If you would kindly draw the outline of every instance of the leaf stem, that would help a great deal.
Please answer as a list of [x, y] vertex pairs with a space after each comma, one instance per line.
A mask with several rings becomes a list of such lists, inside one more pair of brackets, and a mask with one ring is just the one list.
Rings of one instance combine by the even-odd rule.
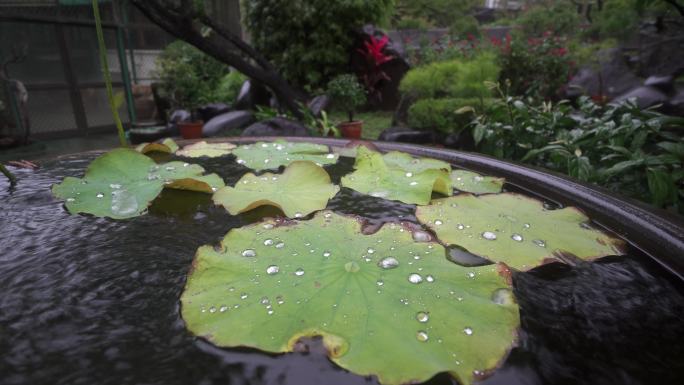
[[10, 182], [11, 186], [15, 184], [17, 180], [15, 176], [2, 164], [0, 162], [0, 172], [7, 177]]

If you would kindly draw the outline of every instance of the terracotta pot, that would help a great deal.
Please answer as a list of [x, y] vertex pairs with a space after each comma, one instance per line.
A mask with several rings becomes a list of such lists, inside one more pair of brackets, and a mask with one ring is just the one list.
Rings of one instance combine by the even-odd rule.
[[177, 124], [179, 128], [181, 136], [185, 139], [195, 139], [202, 138], [203, 121], [197, 121], [195, 122], [181, 122]]
[[362, 132], [363, 121], [353, 121], [349, 122], [344, 122], [339, 124], [338, 126], [340, 129], [342, 137], [352, 139], [360, 139]]

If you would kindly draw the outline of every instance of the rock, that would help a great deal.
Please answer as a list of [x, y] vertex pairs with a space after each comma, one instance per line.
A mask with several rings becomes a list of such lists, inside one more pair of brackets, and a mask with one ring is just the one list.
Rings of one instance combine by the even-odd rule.
[[601, 51], [596, 54], [600, 63], [600, 70], [595, 66], [589, 66], [581, 68], [568, 84], [566, 96], [570, 98], [575, 98], [582, 95], [599, 96], [602, 94], [609, 98], [613, 98], [641, 85], [641, 81], [631, 70], [627, 64], [626, 59], [619, 49], [615, 48]]
[[192, 118], [190, 111], [179, 109], [174, 111], [169, 115], [168, 122], [166, 127], [168, 133], [172, 136], [176, 136], [180, 135], [179, 129], [176, 124], [180, 122], [190, 121]]
[[233, 111], [221, 114], [208, 121], [203, 128], [203, 136], [208, 137], [225, 135], [227, 131], [234, 129], [240, 129], [245, 127], [254, 122], [255, 118], [253, 114], [249, 111], [243, 111]]
[[650, 107], [659, 104], [666, 103], [668, 99], [667, 95], [657, 88], [646, 86], [642, 86], [631, 90], [615, 98], [612, 102], [621, 102], [635, 97], [637, 105], [641, 109]]
[[644, 86], [654, 87], [658, 89], [667, 94], [670, 94], [674, 92], [674, 76], [670, 75], [663, 76], [651, 76], [647, 78], [644, 82]]
[[442, 141], [442, 143], [445, 147], [455, 149], [469, 151], [475, 150], [475, 143], [472, 134], [471, 130], [465, 129], [458, 132], [452, 133], [447, 135]]
[[432, 131], [425, 131], [411, 130], [404, 127], [392, 127], [383, 131], [379, 136], [378, 140], [382, 141], [397, 142], [419, 144], [430, 144], [438, 142], [440, 135]]
[[234, 105], [236, 110], [242, 110], [255, 109], [256, 105], [271, 106], [271, 93], [266, 88], [255, 81], [251, 80], [246, 80], [243, 84]]
[[408, 95], [403, 95], [395, 110], [393, 117], [392, 124], [394, 126], [408, 126], [408, 113], [410, 106], [418, 99], [413, 96], [406, 94]]
[[255, 123], [246, 128], [242, 133], [241, 136], [311, 136], [308, 128], [299, 122], [285, 118], [279, 117]]
[[684, 117], [684, 88], [674, 90], [674, 95], [669, 101], [665, 107], [666, 107], [663, 112], [669, 115]]
[[319, 95], [316, 96], [308, 102], [307, 106], [312, 113], [316, 117], [320, 117], [322, 111], [327, 110], [330, 104], [331, 100], [328, 95]]
[[198, 112], [202, 121], [207, 122], [216, 116], [223, 114], [227, 112], [231, 111], [231, 106], [227, 104], [223, 103], [209, 103], [198, 108]]

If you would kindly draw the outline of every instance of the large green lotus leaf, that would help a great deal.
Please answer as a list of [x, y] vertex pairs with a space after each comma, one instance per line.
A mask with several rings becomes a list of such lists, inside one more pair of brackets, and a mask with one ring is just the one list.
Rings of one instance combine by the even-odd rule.
[[300, 337], [321, 336], [331, 359], [344, 368], [361, 375], [376, 375], [383, 384], [399, 384], [425, 381], [440, 372], [451, 372], [465, 384], [471, 383], [478, 374], [496, 367], [516, 339], [516, 329], [519, 324], [518, 308], [510, 290], [510, 272], [502, 265], [466, 268], [447, 261], [443, 247], [437, 243], [413, 241], [416, 235], [396, 224], [386, 225], [372, 235], [362, 235], [360, 221], [323, 210], [307, 221], [270, 220], [230, 231], [223, 240], [220, 249], [209, 246], [199, 248], [181, 300], [183, 317], [189, 330], [221, 347], [251, 347], [270, 352], [289, 352]]
[[295, 161], [300, 160], [304, 160], [311, 161], [319, 165], [330, 164], [336, 163], [339, 156], [330, 152], [328, 146], [309, 143], [298, 143], [282, 141], [275, 141], [273, 142], [258, 142], [254, 144], [244, 145], [237, 147], [233, 152], [237, 158], [237, 162], [257, 171], [268, 169], [276, 169], [281, 166], [286, 166]]
[[169, 153], [173, 153], [178, 150], [179, 146], [171, 138], [167, 138], [160, 142], [146, 143], [142, 143], [136, 146], [135, 150], [143, 154], [153, 152]]
[[224, 187], [223, 181], [216, 176], [202, 176], [203, 170], [200, 166], [179, 162], [174, 162], [158, 165], [148, 157], [130, 149], [116, 149], [97, 158], [89, 165], [83, 178], [66, 177], [63, 182], [52, 187], [53, 194], [57, 197], [66, 200], [66, 206], [70, 213], [87, 213], [100, 217], [108, 217], [119, 219], [134, 217], [144, 213], [151, 201], [155, 199], [164, 187], [184, 188], [199, 191], [212, 192], [214, 188]]
[[225, 142], [219, 143], [208, 143], [205, 141], [202, 141], [183, 147], [183, 149], [176, 152], [176, 155], [180, 156], [193, 158], [206, 157], [219, 157], [229, 155], [236, 146], [234, 144]]
[[429, 158], [415, 158], [408, 154], [396, 151], [392, 151], [383, 155], [383, 158], [388, 167], [395, 168], [399, 168], [408, 172], [419, 173], [428, 170], [437, 169], [437, 170], [441, 169], [451, 171], [451, 165], [446, 162]]
[[372, 196], [414, 204], [424, 205], [429, 203], [433, 190], [446, 195], [451, 195], [452, 191], [451, 182], [448, 171], [444, 169], [426, 169], [420, 172], [413, 172], [397, 167], [389, 167], [381, 154], [370, 150], [364, 147], [358, 147], [358, 153], [354, 167], [356, 171], [341, 178], [341, 185]]
[[417, 208], [416, 215], [419, 220], [431, 228], [443, 243], [458, 245], [473, 253], [496, 262], [503, 262], [512, 267], [522, 270], [527, 270], [564, 255], [571, 255], [583, 259], [591, 259], [609, 255], [621, 254], [622, 242], [586, 225], [588, 218], [576, 208], [570, 207], [557, 210], [545, 210], [541, 202], [518, 194], [503, 193], [485, 195], [477, 197], [469, 194], [465, 194], [433, 201], [431, 205]]
[[315, 211], [325, 208], [329, 199], [336, 195], [340, 188], [331, 183], [330, 177], [324, 169], [311, 162], [305, 161], [296, 161], [287, 166], [282, 175], [267, 173], [257, 176], [251, 173], [246, 174], [236, 183], [235, 187], [225, 187], [218, 191], [213, 198], [214, 202], [225, 207], [233, 215], [250, 210], [263, 205], [270, 205], [278, 207], [290, 218], [301, 217]]
[[500, 193], [505, 182], [505, 178], [500, 178], [488, 176], [484, 176], [470, 171], [462, 170], [455, 170], [451, 172], [451, 177], [454, 188], [455, 188], [461, 191], [477, 194], [496, 193]]

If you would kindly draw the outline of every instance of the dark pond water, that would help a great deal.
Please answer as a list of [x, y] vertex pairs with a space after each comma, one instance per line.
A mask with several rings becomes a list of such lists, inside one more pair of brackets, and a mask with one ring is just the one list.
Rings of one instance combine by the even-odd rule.
[[[199, 245], [216, 243], [231, 229], [273, 214], [268, 210], [232, 217], [224, 209], [212, 206], [209, 195], [166, 190], [145, 216], [123, 221], [68, 215], [60, 202], [53, 199], [49, 187], [66, 176], [80, 176], [93, 156], [80, 156], [44, 164], [40, 171], [19, 171], [20, 183], [13, 190], [0, 178], [0, 385], [71, 384], [156, 384], [160, 385], [261, 384], [375, 384], [376, 379], [356, 376], [329, 363], [317, 341], [311, 341], [309, 352], [275, 356], [247, 350], [219, 349], [188, 334], [180, 317], [178, 302], [193, 255]], [[646, 257], [631, 250], [628, 257], [607, 257], [597, 262], [571, 266], [551, 264], [514, 276], [515, 291], [520, 305], [522, 326], [520, 342], [501, 367], [484, 384], [684, 384], [684, 285]], [[373, 226], [392, 220], [415, 222], [414, 206], [385, 201], [345, 190], [329, 203], [329, 209], [365, 216]], [[220, 174], [231, 185], [248, 170], [225, 159], [199, 161], [208, 171]], [[336, 180], [351, 168], [351, 160], [328, 168]], [[429, 382], [436, 385], [456, 383], [446, 375], [438, 375]]]

